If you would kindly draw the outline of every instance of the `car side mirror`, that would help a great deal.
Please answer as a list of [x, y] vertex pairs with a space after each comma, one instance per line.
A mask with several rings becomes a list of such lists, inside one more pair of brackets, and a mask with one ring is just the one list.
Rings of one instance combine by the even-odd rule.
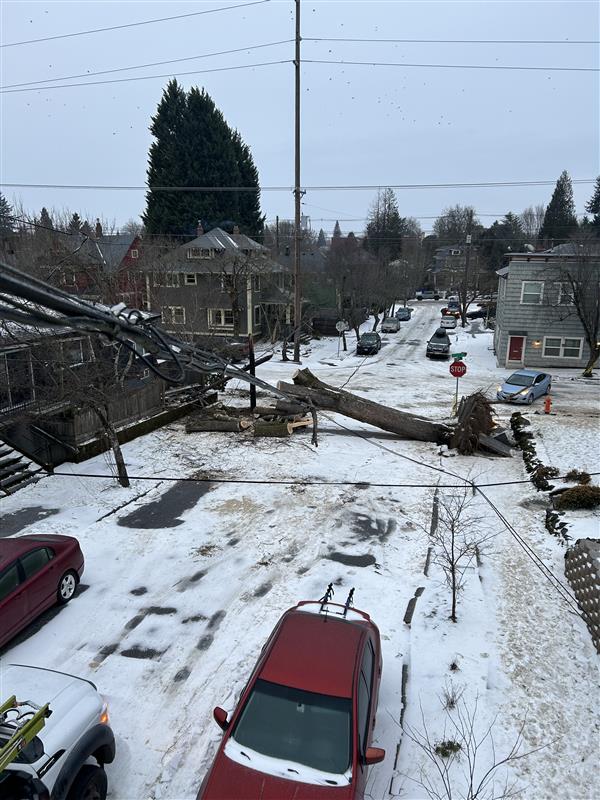
[[227, 720], [227, 712], [223, 709], [219, 707], [215, 707], [213, 711], [213, 716], [216, 722], [222, 730], [226, 730], [229, 724]]
[[385, 756], [385, 750], [381, 748], [373, 747], [369, 747], [366, 751], [364, 761], [365, 765], [370, 765], [374, 764], [379, 763], [384, 760]]

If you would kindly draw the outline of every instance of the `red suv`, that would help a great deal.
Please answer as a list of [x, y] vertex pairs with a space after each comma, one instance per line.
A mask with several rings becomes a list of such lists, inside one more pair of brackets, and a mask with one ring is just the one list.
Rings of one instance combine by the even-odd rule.
[[77, 539], [61, 535], [28, 535], [15, 538], [0, 539], [0, 647], [45, 610], [57, 603], [66, 603], [71, 599], [84, 570], [84, 558]]
[[322, 601], [302, 601], [282, 616], [267, 642], [230, 719], [223, 709], [215, 708], [213, 716], [225, 733], [213, 763], [201, 786], [196, 800], [358, 800], [364, 797], [368, 766], [383, 761], [386, 751], [370, 746], [375, 720], [382, 665], [379, 632], [367, 613], [351, 608], [353, 589], [344, 606], [330, 602], [331, 585]]

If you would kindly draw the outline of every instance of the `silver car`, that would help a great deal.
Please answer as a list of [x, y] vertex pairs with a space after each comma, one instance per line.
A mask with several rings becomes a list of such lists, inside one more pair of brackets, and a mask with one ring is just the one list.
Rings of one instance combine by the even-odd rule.
[[550, 374], [534, 370], [522, 369], [513, 373], [502, 385], [497, 387], [497, 399], [501, 401], [516, 403], [531, 404], [536, 398], [550, 393], [552, 376]]
[[394, 333], [399, 331], [401, 327], [400, 320], [395, 317], [388, 317], [383, 320], [381, 327], [381, 333]]

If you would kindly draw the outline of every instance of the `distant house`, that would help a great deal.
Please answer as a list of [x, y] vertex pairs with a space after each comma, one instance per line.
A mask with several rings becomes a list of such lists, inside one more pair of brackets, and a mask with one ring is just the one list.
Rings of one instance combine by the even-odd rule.
[[456, 291], [464, 275], [466, 256], [464, 245], [450, 245], [436, 248], [433, 258], [433, 262], [427, 271], [431, 287], [440, 291]]
[[268, 249], [234, 228], [234, 233], [229, 233], [218, 227], [205, 233], [200, 227], [196, 238], [168, 252], [156, 263], [146, 269], [145, 307], [161, 313], [163, 327], [170, 332], [197, 340], [210, 336], [224, 340], [238, 335], [272, 336], [277, 332], [286, 336], [293, 322], [293, 302], [289, 270], [270, 257]]
[[591, 299], [595, 296], [597, 304], [600, 290], [600, 255], [583, 254], [571, 243], [543, 253], [508, 253], [508, 265], [497, 271], [499, 279], [494, 345], [498, 364], [507, 367], [535, 367], [546, 368], [569, 367], [580, 368], [587, 364], [590, 354], [583, 327], [573, 302], [572, 289], [566, 274], [580, 276]]

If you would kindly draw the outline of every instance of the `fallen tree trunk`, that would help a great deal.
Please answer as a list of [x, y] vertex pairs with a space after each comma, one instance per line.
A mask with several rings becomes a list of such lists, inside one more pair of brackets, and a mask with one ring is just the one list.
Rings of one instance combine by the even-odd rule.
[[317, 378], [307, 369], [297, 371], [293, 377], [294, 384], [278, 383], [278, 389], [303, 400], [312, 402], [317, 409], [330, 410], [393, 433], [402, 438], [434, 442], [438, 444], [447, 444], [453, 432], [453, 427], [381, 405], [328, 385]]
[[199, 432], [239, 432], [242, 427], [248, 427], [248, 425], [242, 426], [239, 419], [197, 419], [186, 424], [186, 433]]
[[291, 423], [282, 422], [261, 422], [257, 421], [254, 426], [254, 437], [287, 437], [291, 435], [292, 431]]

